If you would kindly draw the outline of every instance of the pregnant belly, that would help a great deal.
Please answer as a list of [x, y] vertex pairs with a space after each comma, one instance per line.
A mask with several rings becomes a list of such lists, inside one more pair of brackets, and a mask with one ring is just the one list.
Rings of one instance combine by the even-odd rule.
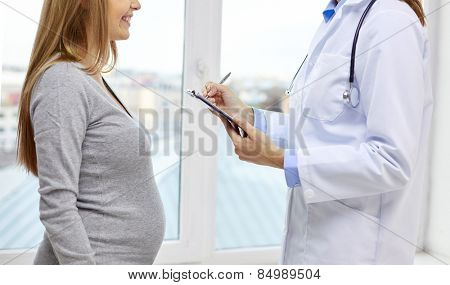
[[[165, 219], [163, 205], [157, 189], [153, 187], [137, 195], [136, 190], [115, 200], [108, 203], [104, 203], [102, 210], [94, 213], [85, 214], [83, 220], [93, 249], [96, 253], [96, 257], [100, 259], [102, 264], [135, 264], [133, 263], [142, 264], [152, 263], [158, 252], [163, 241], [165, 229]], [[113, 262], [107, 262], [109, 260]]]

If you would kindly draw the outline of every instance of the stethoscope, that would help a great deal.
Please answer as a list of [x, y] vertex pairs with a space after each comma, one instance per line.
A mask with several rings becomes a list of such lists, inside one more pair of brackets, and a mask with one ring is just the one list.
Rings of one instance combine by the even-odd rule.
[[[372, 0], [367, 7], [363, 13], [359, 22], [354, 36], [351, 55], [350, 69], [349, 84], [349, 88], [343, 92], [343, 99], [348, 101], [348, 103], [354, 108], [358, 107], [360, 100], [360, 95], [358, 92], [357, 103], [353, 104], [351, 95], [353, 90], [353, 85], [354, 81], [356, 53], [356, 49], [359, 36], [360, 30], [366, 17], [370, 10], [377, 0]], [[285, 93], [288, 97], [293, 93], [292, 90], [295, 81], [305, 62], [309, 55], [306, 55], [299, 68], [295, 74], [292, 80], [288, 89], [286, 89]]]

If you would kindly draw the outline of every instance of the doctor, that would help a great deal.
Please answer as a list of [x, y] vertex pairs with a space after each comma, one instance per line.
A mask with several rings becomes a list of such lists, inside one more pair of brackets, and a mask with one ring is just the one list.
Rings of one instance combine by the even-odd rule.
[[207, 83], [202, 93], [219, 107], [224, 108], [249, 135], [243, 139], [226, 123], [227, 129], [240, 159], [252, 163], [284, 169], [287, 184], [289, 188], [287, 213], [281, 260], [281, 264], [413, 264], [428, 185], [429, 141], [433, 104], [429, 66], [430, 50], [424, 27], [425, 19], [420, 0], [331, 0], [323, 15], [324, 19], [311, 44], [307, 57], [294, 78], [288, 91], [290, 103], [289, 115], [255, 109], [245, 105], [227, 86], [211, 83]]

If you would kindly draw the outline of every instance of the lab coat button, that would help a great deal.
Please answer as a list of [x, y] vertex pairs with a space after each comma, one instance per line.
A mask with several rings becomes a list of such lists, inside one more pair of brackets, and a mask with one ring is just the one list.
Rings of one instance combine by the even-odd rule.
[[305, 190], [304, 191], [304, 195], [305, 199], [311, 199], [313, 198], [315, 193], [314, 192], [312, 189], [307, 189]]

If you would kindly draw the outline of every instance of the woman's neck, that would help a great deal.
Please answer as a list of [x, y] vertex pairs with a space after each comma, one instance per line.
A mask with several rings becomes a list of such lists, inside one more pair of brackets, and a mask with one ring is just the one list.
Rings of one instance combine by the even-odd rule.
[[[91, 53], [92, 52], [88, 52], [86, 56], [81, 60], [81, 64], [85, 67], [89, 67], [94, 65], [96, 60], [96, 58], [91, 54], [95, 54], [95, 52]], [[92, 75], [96, 81], [101, 82], [102, 78], [101, 72], [98, 72]]]
[[[84, 57], [81, 62], [82, 66], [89, 67], [95, 65], [97, 62], [98, 48], [97, 46], [93, 44], [89, 44], [90, 43], [95, 43], [95, 40], [92, 34], [92, 32], [88, 32], [88, 44], [87, 50]], [[102, 83], [102, 76], [101, 71], [98, 72], [92, 75], [97, 82]]]

